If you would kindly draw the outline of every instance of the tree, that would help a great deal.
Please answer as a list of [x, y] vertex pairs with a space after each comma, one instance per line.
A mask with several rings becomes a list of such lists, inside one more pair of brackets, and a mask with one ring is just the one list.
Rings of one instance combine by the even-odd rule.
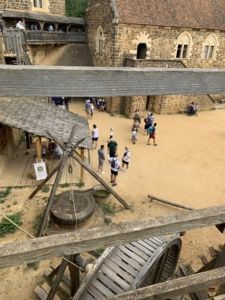
[[84, 17], [85, 11], [87, 7], [88, 3], [89, 0], [66, 0], [66, 12], [67, 16], [80, 17]]

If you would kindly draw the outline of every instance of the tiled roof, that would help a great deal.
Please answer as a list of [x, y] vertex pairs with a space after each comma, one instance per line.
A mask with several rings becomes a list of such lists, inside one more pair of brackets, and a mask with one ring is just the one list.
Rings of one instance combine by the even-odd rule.
[[116, 7], [119, 19], [119, 23], [130, 24], [169, 26], [209, 29], [218, 29], [225, 30], [225, 0], [115, 0]]
[[80, 140], [86, 137], [89, 137], [79, 145], [86, 148], [91, 148], [91, 143], [89, 130], [87, 121], [85, 118], [73, 113], [67, 111], [54, 105], [41, 100], [37, 101], [19, 98], [14, 99], [4, 98], [0, 98], [0, 123], [29, 132], [35, 135], [49, 138], [47, 132], [49, 132], [58, 139], [62, 143], [67, 143], [73, 126], [76, 124], [76, 129], [74, 138], [71, 144], [75, 145]]

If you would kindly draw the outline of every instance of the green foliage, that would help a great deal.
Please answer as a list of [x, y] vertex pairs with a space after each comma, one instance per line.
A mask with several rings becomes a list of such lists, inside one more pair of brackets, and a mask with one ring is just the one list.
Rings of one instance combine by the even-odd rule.
[[[18, 229], [18, 228], [6, 219], [3, 219], [0, 223], [0, 237], [3, 237], [8, 234], [16, 232]], [[6, 216], [16, 224], [19, 226], [23, 225], [22, 224], [21, 215], [21, 213], [17, 213], [12, 215], [8, 215]]]
[[94, 251], [98, 256], [101, 256], [105, 250], [104, 248], [99, 248]]
[[102, 209], [104, 213], [104, 214], [109, 215], [115, 215], [116, 211], [116, 206], [110, 203], [111, 202], [107, 203], [102, 203], [104, 202], [100, 203], [99, 204]]
[[0, 204], [4, 203], [7, 197], [11, 192], [11, 187], [8, 187], [2, 191], [0, 191]]
[[87, 7], [88, 3], [89, 0], [66, 0], [66, 12], [67, 16], [78, 17], [84, 17], [85, 11]]
[[41, 191], [44, 193], [48, 193], [49, 191], [49, 186], [44, 186]]

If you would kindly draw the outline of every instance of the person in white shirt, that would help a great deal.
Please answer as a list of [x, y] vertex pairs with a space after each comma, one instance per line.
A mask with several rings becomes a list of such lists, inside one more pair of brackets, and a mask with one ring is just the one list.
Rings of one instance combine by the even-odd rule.
[[17, 24], [16, 25], [16, 29], [23, 30], [25, 30], [25, 28], [21, 20], [18, 20]]
[[99, 137], [99, 131], [96, 125], [94, 123], [93, 128], [91, 134], [92, 140], [92, 144], [95, 149], [97, 148], [97, 145]]
[[121, 164], [117, 154], [115, 154], [113, 158], [112, 156], [109, 160], [109, 161], [111, 164], [111, 182], [112, 186], [116, 186], [117, 184], [117, 178], [120, 167], [120, 163]]
[[125, 151], [122, 158], [122, 167], [123, 169], [125, 165], [126, 166], [126, 170], [128, 169], [131, 155], [130, 152], [129, 148], [127, 147], [125, 147]]

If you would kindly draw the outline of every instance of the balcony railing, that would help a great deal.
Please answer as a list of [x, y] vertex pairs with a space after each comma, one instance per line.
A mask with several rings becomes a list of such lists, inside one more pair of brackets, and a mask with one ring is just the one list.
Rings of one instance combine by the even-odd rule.
[[85, 43], [86, 41], [86, 33], [84, 32], [60, 32], [56, 31], [52, 32], [42, 31], [25, 31], [26, 43], [26, 44], [31, 45], [44, 44], [65, 43]]

